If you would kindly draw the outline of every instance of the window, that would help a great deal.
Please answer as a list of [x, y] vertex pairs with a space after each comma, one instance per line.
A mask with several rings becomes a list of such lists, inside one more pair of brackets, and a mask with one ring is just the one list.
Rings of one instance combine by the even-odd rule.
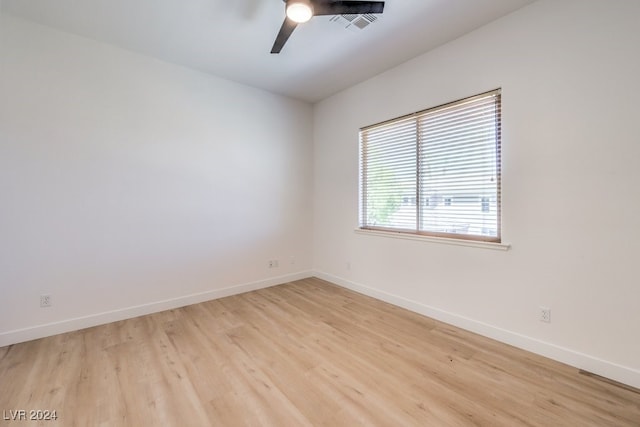
[[360, 229], [383, 230], [461, 239], [500, 242], [501, 191], [501, 96], [500, 89], [482, 94], [360, 129]]

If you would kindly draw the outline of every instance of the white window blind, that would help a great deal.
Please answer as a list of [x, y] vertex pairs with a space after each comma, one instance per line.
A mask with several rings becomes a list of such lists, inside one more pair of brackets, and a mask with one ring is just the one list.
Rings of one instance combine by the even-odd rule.
[[501, 190], [500, 156], [501, 128], [501, 96], [499, 89], [360, 129], [360, 165], [361, 177], [360, 228], [365, 229], [384, 230], [462, 239], [500, 242]]

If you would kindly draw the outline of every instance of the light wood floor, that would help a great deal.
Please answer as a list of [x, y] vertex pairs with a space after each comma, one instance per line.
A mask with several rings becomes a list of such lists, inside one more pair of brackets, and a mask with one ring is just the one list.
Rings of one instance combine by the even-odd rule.
[[[315, 279], [306, 280], [57, 336], [0, 348], [0, 409], [8, 416], [10, 410], [57, 410], [57, 422], [41, 422], [37, 425], [90, 426], [351, 426], [364, 425], [387, 426], [640, 426], [640, 395], [637, 390], [620, 387], [580, 373], [574, 369]], [[20, 421], [12, 422], [0, 418], [0, 423], [25, 426], [36, 423]]]

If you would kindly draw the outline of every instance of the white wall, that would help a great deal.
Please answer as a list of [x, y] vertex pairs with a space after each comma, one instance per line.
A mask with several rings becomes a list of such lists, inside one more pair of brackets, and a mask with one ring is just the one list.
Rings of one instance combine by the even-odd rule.
[[[308, 275], [311, 267], [311, 251], [312, 109], [309, 105], [9, 17], [4, 14], [0, 26], [0, 346], [19, 341], [264, 286]], [[39, 294], [52, 294], [53, 307], [39, 308]], [[278, 259], [281, 267], [271, 270], [266, 267], [269, 259]]]
[[[626, 383], [640, 387], [640, 283], [637, 266], [640, 249], [640, 129], [638, 125], [638, 99], [640, 95], [640, 26], [640, 3], [636, 0], [542, 0], [446, 45], [317, 104], [314, 112], [315, 228], [314, 263], [319, 275], [357, 290]], [[360, 127], [499, 87], [503, 90], [503, 237], [512, 247], [508, 252], [354, 234], [358, 221], [358, 131]], [[552, 324], [540, 323], [537, 308], [542, 305], [552, 308]]]

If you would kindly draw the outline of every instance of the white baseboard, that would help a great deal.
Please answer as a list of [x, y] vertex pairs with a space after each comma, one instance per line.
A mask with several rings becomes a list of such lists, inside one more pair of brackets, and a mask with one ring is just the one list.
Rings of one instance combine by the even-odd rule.
[[640, 388], [640, 370], [624, 366], [604, 360], [566, 348], [471, 319], [457, 314], [445, 311], [395, 295], [380, 291], [333, 275], [318, 271], [314, 271], [314, 276], [354, 291], [392, 304], [426, 316], [496, 340], [549, 358], [636, 388]]
[[0, 347], [54, 335], [104, 324], [153, 313], [176, 308], [233, 295], [239, 294], [280, 284], [311, 277], [313, 272], [307, 271], [300, 272], [248, 283], [192, 294], [170, 299], [109, 311], [87, 316], [74, 318], [0, 333]]

